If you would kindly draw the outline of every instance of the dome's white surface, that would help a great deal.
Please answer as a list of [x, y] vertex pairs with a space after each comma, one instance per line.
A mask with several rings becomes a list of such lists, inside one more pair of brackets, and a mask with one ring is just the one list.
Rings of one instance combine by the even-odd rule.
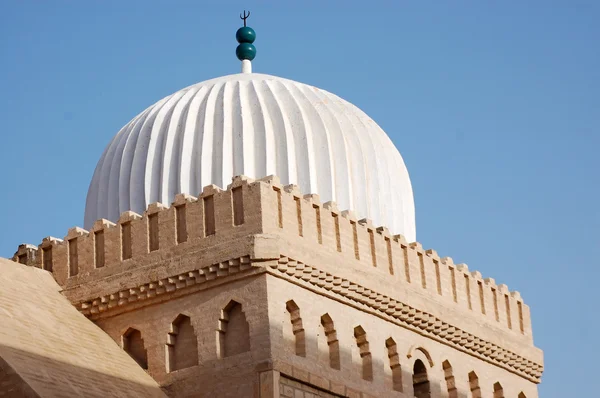
[[322, 202], [336, 200], [339, 208], [352, 210], [361, 218], [370, 218], [376, 226], [387, 226], [393, 233], [401, 233], [410, 241], [416, 241], [414, 203], [410, 179], [400, 153], [382, 129], [362, 111], [348, 102], [328, 92], [308, 85], [269, 75], [249, 73], [225, 76], [193, 85], [164, 98], [135, 117], [113, 138], [98, 163], [88, 192], [84, 224], [87, 229], [101, 217], [115, 222], [123, 211], [130, 210], [142, 213], [151, 202], [170, 204], [177, 193], [199, 194], [204, 186], [211, 184], [226, 188], [235, 174], [258, 178], [273, 174], [278, 176], [284, 184], [297, 184], [302, 193], [319, 193]]

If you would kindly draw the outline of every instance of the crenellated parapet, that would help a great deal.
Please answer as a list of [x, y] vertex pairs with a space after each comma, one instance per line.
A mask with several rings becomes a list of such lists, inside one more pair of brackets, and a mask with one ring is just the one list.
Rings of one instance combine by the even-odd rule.
[[[77, 227], [71, 228], [63, 239], [47, 237], [38, 246], [20, 245], [12, 260], [50, 271], [71, 301], [86, 315], [93, 317], [133, 303], [150, 302], [158, 296], [211, 282], [217, 276], [237, 275], [254, 267], [269, 269], [283, 258], [293, 258], [312, 267], [287, 267], [285, 271], [305, 282], [330, 286], [333, 292], [345, 291], [351, 300], [371, 300], [374, 308], [400, 302], [401, 309], [413, 309], [444, 326], [443, 334], [448, 327], [460, 330], [466, 337], [474, 335], [484, 351], [489, 344], [494, 347], [504, 346], [511, 352], [533, 351], [530, 313], [519, 293], [510, 291], [506, 286], [469, 269], [466, 264], [454, 264], [451, 257], [440, 257], [434, 249], [424, 249], [419, 242], [409, 242], [401, 235], [392, 235], [386, 227], [373, 225], [369, 219], [358, 219], [352, 211], [339, 209], [335, 202], [321, 203], [318, 195], [304, 194], [294, 185], [282, 185], [277, 177], [271, 176], [256, 181], [240, 175], [225, 190], [213, 185], [205, 187], [198, 197], [181, 194], [169, 206], [159, 203], [150, 204], [142, 215], [126, 210], [116, 222], [97, 220], [89, 231]], [[400, 320], [404, 315], [403, 310], [391, 307], [383, 313], [397, 313]], [[239, 263], [227, 263], [232, 258], [244, 259]]]
[[263, 228], [265, 232], [282, 235], [288, 239], [285, 247], [294, 252], [295, 256], [317, 252], [312, 248], [321, 248], [320, 252], [326, 251], [336, 253], [326, 263], [330, 264], [328, 271], [337, 275], [352, 277], [357, 271], [379, 282], [378, 289], [387, 288], [386, 294], [395, 295], [404, 292], [404, 298], [409, 301], [422, 296], [451, 310], [457, 309], [478, 322], [484, 321], [494, 328], [506, 331], [516, 338], [531, 341], [531, 321], [528, 306], [524, 304], [519, 292], [509, 290], [505, 284], [497, 285], [494, 279], [482, 277], [481, 273], [469, 270], [467, 264], [455, 264], [451, 257], [440, 257], [434, 249], [424, 249], [420, 242], [409, 242], [401, 235], [392, 235], [385, 226], [375, 226], [369, 219], [358, 219], [352, 211], [347, 210], [341, 211], [335, 202], [320, 203], [318, 195], [302, 195], [296, 186], [282, 186], [277, 178], [273, 177], [268, 181], [272, 189], [263, 199], [273, 210]]
[[215, 248], [227, 242], [261, 232], [261, 183], [242, 177], [235, 177], [227, 190], [211, 185], [206, 187], [198, 197], [182, 194], [177, 195], [171, 206], [158, 203], [150, 204], [142, 215], [129, 211], [123, 212], [116, 223], [104, 219], [96, 221], [89, 231], [76, 227], [70, 229], [64, 239], [46, 237], [39, 246], [21, 244], [13, 257], [14, 261], [51, 271], [58, 282], [65, 288], [88, 283], [115, 275], [134, 268], [145, 266], [170, 258], [189, 248], [210, 247]]

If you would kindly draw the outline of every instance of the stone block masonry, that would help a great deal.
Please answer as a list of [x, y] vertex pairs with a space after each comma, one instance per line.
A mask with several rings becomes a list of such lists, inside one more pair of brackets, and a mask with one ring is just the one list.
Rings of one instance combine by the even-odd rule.
[[98, 220], [90, 232], [77, 227], [71, 229], [63, 240], [51, 237], [45, 238], [39, 246], [21, 245], [13, 258], [15, 261], [51, 270], [59, 283], [66, 289], [109, 277], [121, 272], [148, 265], [192, 246], [196, 248], [212, 247], [253, 234], [280, 235], [297, 253], [307, 247], [319, 249], [309, 251], [332, 253], [338, 257], [333, 264], [337, 273], [367, 273], [375, 279], [393, 280], [394, 284], [386, 283], [392, 295], [408, 288], [419, 296], [425, 296], [428, 300], [465, 313], [471, 318], [507, 332], [515, 339], [532, 341], [530, 314], [519, 293], [509, 291], [505, 284], [497, 285], [492, 277], [484, 279], [478, 271], [470, 272], [466, 264], [455, 265], [450, 257], [440, 258], [434, 250], [424, 250], [420, 242], [407, 243], [401, 235], [391, 235], [385, 227], [374, 227], [369, 220], [356, 220], [350, 211], [340, 212], [332, 201], [321, 205], [317, 195], [301, 195], [295, 186], [281, 186], [276, 177], [268, 177], [262, 181], [253, 182], [245, 177], [236, 177], [228, 190], [224, 191], [214, 186], [207, 186], [198, 199], [187, 195], [178, 195], [171, 208], [160, 204], [151, 204], [143, 215], [130, 212], [123, 213], [117, 224], [104, 220]]
[[[67, 298], [85, 315], [98, 322], [139, 312], [150, 306], [209, 289], [225, 289], [225, 284], [265, 274], [302, 288], [307, 294], [342, 302], [354, 309], [453, 349], [534, 383], [539, 382], [543, 368], [542, 352], [533, 345], [529, 308], [518, 294], [462, 264], [455, 265], [450, 257], [441, 258], [434, 250], [425, 250], [419, 242], [407, 243], [403, 236], [390, 234], [386, 227], [374, 226], [368, 219], [358, 220], [351, 211], [340, 211], [334, 202], [321, 203], [317, 195], [303, 195], [294, 185], [282, 186], [274, 176], [255, 181], [240, 175], [224, 190], [214, 186], [206, 186], [198, 198], [179, 194], [169, 208], [161, 203], [151, 204], [142, 215], [125, 211], [116, 223], [99, 219], [89, 232], [77, 227], [70, 229], [64, 239], [47, 237], [38, 246], [21, 245], [13, 257], [14, 261], [51, 271]], [[283, 302], [283, 313], [296, 314], [293, 336], [306, 336], [304, 343], [296, 342], [294, 353], [309, 352], [310, 340], [309, 328], [297, 318], [303, 310], [299, 303], [286, 307], [291, 297]], [[365, 348], [374, 346], [365, 327], [366, 336], [354, 348], [363, 352], [364, 374], [369, 374], [371, 367], [396, 355]], [[338, 342], [335, 332], [328, 331], [332, 345], [340, 345], [340, 353], [351, 348]], [[322, 313], [315, 318], [319, 325], [327, 324], [334, 315]], [[150, 373], [154, 365], [149, 357]], [[378, 378], [375, 369], [371, 378]], [[346, 326], [352, 330], [358, 325]]]

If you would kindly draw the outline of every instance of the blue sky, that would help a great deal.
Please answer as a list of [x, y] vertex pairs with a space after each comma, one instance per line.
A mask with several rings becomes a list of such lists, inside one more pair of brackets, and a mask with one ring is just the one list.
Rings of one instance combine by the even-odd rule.
[[391, 136], [407, 164], [415, 193], [418, 241], [431, 248], [520, 292], [532, 310], [535, 343], [546, 352], [541, 397], [589, 397], [589, 381], [597, 378], [600, 322], [598, 289], [600, 248], [600, 175], [600, 1], [390, 1], [358, 2], [344, 1], [261, 2], [137, 1], [7, 1], [0, 2], [0, 116], [3, 142], [0, 148], [0, 256], [11, 257], [20, 242], [39, 243], [44, 236], [64, 237], [69, 227], [82, 224], [86, 192], [96, 163], [112, 136], [136, 114], [163, 97], [195, 82], [240, 71], [235, 51], [239, 13], [245, 8], [253, 11], [248, 23], [257, 31], [255, 71], [277, 75], [324, 88], [359, 106]]

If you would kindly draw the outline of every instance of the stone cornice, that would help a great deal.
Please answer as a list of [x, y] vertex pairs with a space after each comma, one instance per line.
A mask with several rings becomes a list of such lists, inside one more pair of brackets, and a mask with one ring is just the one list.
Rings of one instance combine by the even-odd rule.
[[281, 255], [280, 261], [268, 263], [269, 273], [361, 309], [406, 328], [445, 344], [505, 369], [535, 383], [540, 383], [543, 370], [543, 366], [508, 350], [449, 324], [434, 316], [407, 305], [390, 297], [381, 294], [346, 279], [337, 277], [311, 266]]
[[109, 294], [75, 304], [76, 308], [84, 315], [93, 318], [100, 314], [116, 308], [122, 307], [145, 300], [149, 300], [167, 293], [173, 293], [180, 290], [221, 278], [238, 274], [249, 270], [253, 268], [257, 269], [248, 256], [232, 259], [178, 274], [168, 277], [145, 283], [138, 286], [125, 289]]

